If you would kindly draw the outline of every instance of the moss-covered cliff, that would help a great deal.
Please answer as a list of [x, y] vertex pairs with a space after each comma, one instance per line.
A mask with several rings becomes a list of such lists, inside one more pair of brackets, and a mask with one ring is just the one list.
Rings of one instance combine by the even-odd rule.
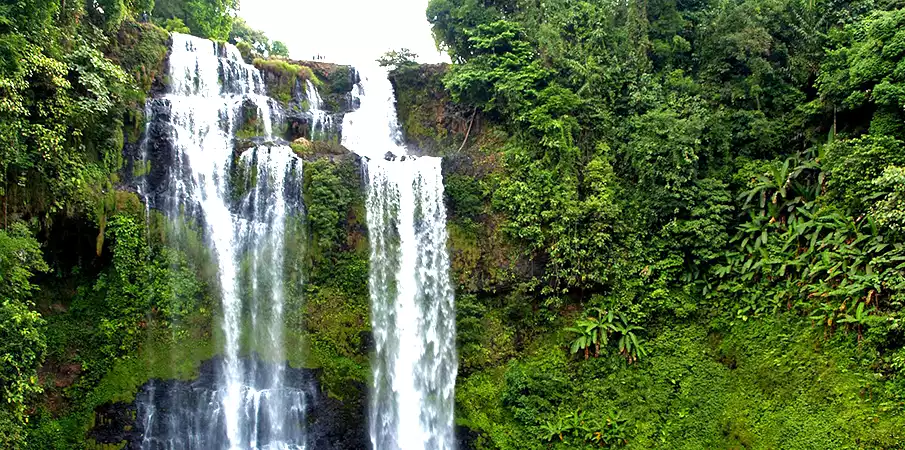
[[602, 344], [599, 358], [572, 356], [573, 325], [588, 316], [582, 305], [603, 303], [603, 296], [619, 292], [544, 289], [544, 272], [550, 270], [549, 249], [530, 248], [504, 225], [507, 213], [495, 202], [501, 182], [512, 175], [502, 162], [517, 140], [506, 132], [498, 117], [455, 104], [443, 83], [449, 67], [429, 65], [403, 67], [392, 72], [400, 120], [408, 146], [429, 154], [444, 156], [444, 177], [449, 212], [450, 249], [457, 296], [457, 326], [460, 367], [457, 385], [457, 422], [471, 449], [597, 448], [821, 448], [855, 446], [888, 448], [901, 441], [905, 418], [894, 394], [897, 383], [878, 379], [869, 362], [877, 355], [847, 333], [815, 333], [811, 324], [792, 315], [779, 315], [749, 320], [724, 321], [718, 317], [694, 314], [648, 323], [642, 333], [645, 356], [630, 364], [614, 342]]
[[[116, 448], [137, 443], [134, 400], [152, 378], [164, 383], [203, 383], [221, 347], [217, 269], [195, 215], [187, 209], [173, 218], [146, 206], [167, 205], [166, 188], [174, 157], [174, 143], [165, 123], [146, 122], [168, 117], [168, 105], [158, 99], [165, 90], [169, 34], [151, 23], [124, 23], [108, 46], [108, 57], [133, 79], [134, 95], [125, 99], [121, 164], [109, 176], [111, 180], [86, 218], [82, 213], [54, 216], [40, 240], [44, 256], [53, 272], [37, 277], [35, 303], [46, 323], [47, 352], [37, 378], [43, 392], [30, 398], [29, 421], [19, 441], [34, 449]], [[275, 59], [256, 62], [270, 93], [276, 95], [274, 136], [266, 137], [259, 112], [253, 104], [242, 107], [228, 186], [236, 204], [256, 186], [255, 156], [241, 155], [266, 151], [269, 146], [288, 144], [302, 158], [303, 176], [293, 183], [302, 219], [290, 222], [284, 249], [288, 258], [285, 324], [289, 363], [300, 378], [310, 378], [322, 396], [311, 397], [320, 409], [310, 416], [312, 433], [328, 433], [320, 438], [328, 448], [357, 448], [364, 437], [369, 335], [367, 284], [368, 267], [361, 170], [357, 159], [339, 145], [342, 115], [352, 107], [349, 92], [356, 76], [351, 67]], [[305, 81], [311, 81], [322, 100], [321, 108], [328, 121], [315, 131]], [[8, 207], [6, 217], [21, 217], [24, 212]], [[250, 357], [257, 350], [248, 346], [242, 352]]]

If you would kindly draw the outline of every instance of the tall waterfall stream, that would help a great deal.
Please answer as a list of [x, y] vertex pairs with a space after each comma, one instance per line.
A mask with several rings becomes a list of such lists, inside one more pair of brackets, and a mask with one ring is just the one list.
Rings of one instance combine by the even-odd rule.
[[[218, 266], [221, 355], [211, 373], [214, 389], [187, 388], [175, 389], [153, 384], [139, 396], [137, 415], [143, 430], [141, 449], [310, 449], [306, 435], [306, 403], [311, 397], [307, 383], [287, 383], [286, 340], [283, 327], [287, 263], [284, 248], [291, 220], [305, 216], [301, 205], [302, 161], [288, 146], [273, 144], [274, 124], [280, 117], [278, 104], [267, 96], [261, 72], [244, 62], [235, 47], [174, 33], [166, 93], [149, 112], [149, 126], [163, 126], [174, 145], [163, 198], [154, 205], [173, 219], [183, 215], [197, 220]], [[367, 180], [367, 219], [370, 247], [369, 286], [374, 347], [371, 359], [371, 387], [369, 395], [369, 434], [374, 450], [454, 449], [453, 417], [456, 370], [454, 294], [450, 283], [441, 159], [408, 155], [397, 123], [393, 92], [385, 71], [375, 67], [352, 90], [361, 107], [343, 117], [342, 144], [360, 156]], [[255, 115], [259, 133], [265, 142], [234, 156], [236, 131], [250, 108]], [[332, 125], [315, 86], [310, 81], [305, 85], [314, 136]], [[228, 182], [236, 164], [257, 177], [253, 187], [239, 193]]]
[[373, 382], [370, 403], [370, 434], [373, 448], [382, 450], [449, 449], [454, 448], [453, 429], [454, 390], [456, 371], [454, 295], [450, 281], [446, 223], [440, 158], [410, 156], [404, 146], [394, 104], [394, 93], [385, 71], [375, 68], [366, 72], [356, 89], [361, 103], [360, 109], [345, 116], [343, 142], [346, 147], [367, 158], [367, 213], [371, 250], [370, 289], [372, 324], [376, 348], [372, 361]]
[[[263, 137], [272, 138], [272, 100], [267, 97], [260, 72], [243, 62], [238, 50], [229, 45], [221, 46], [207, 40], [174, 33], [169, 66], [170, 87], [162, 100], [175, 147], [167, 193], [170, 200], [163, 207], [171, 217], [196, 209], [218, 264], [223, 355], [216, 392], [189, 392], [178, 413], [170, 412], [161, 420], [154, 402], [145, 403], [139, 414], [145, 422], [143, 448], [190, 449], [229, 448], [304, 449], [304, 391], [284, 386], [285, 360], [283, 338], [283, 247], [287, 215], [301, 213], [290, 210], [286, 195], [291, 183], [299, 184], [302, 164], [288, 146], [261, 146], [243, 153], [237, 163], [257, 172], [256, 186], [235, 203], [227, 181], [234, 150], [233, 141], [241, 111], [249, 101], [255, 106]], [[248, 360], [239, 357], [242, 343], [247, 341], [261, 358]], [[250, 280], [240, 288], [243, 276]]]

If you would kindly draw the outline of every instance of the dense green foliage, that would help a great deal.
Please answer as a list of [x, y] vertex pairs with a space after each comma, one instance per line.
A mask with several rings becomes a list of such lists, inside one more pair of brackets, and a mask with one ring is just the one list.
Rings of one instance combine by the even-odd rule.
[[282, 41], [271, 41], [262, 31], [252, 29], [242, 18], [236, 17], [232, 19], [231, 28], [228, 38], [229, 42], [235, 44], [249, 63], [257, 57], [268, 56], [283, 58], [288, 58], [289, 54], [289, 49]]
[[233, 28], [233, 13], [238, 7], [238, 0], [153, 0], [153, 16], [155, 20], [165, 21], [179, 19], [192, 34], [216, 40], [224, 41], [230, 36], [230, 32]]
[[[189, 226], [176, 227], [157, 213], [147, 214], [137, 196], [124, 190], [121, 179], [132, 176], [123, 158], [138, 142], [145, 126], [145, 97], [162, 81], [170, 34], [147, 19], [175, 28], [184, 22], [196, 33], [225, 38], [222, 27], [232, 21], [233, 4], [210, 2], [169, 2], [104, 0], [95, 2], [19, 1], [0, 5], [0, 199], [3, 205], [0, 227], [0, 448], [72, 449], [86, 447], [95, 407], [111, 400], [127, 400], [148, 377], [189, 376], [199, 361], [212, 355], [208, 344], [186, 350], [185, 364], [146, 364], [149, 359], [166, 357], [190, 334], [197, 344], [211, 340], [212, 301], [205, 288], [215, 275], [200, 237]], [[180, 14], [156, 14], [159, 8], [179, 8]]]
[[370, 329], [368, 286], [368, 257], [365, 227], [364, 193], [360, 177], [360, 168], [350, 156], [336, 157], [317, 155], [306, 162], [304, 172], [303, 195], [307, 211], [308, 254], [305, 263], [305, 304], [298, 316], [292, 318], [290, 327], [304, 332], [307, 337], [307, 365], [323, 369], [322, 383], [329, 394], [343, 400], [351, 407], [365, 398], [364, 388], [368, 375], [367, 333]]
[[[905, 166], [905, 101], [903, 11], [896, 2], [707, 1], [597, 2], [557, 0], [543, 2], [431, 0], [427, 13], [437, 40], [455, 62], [440, 76], [433, 67], [399, 67], [394, 73], [403, 128], [410, 143], [448, 157], [451, 249], [459, 294], [460, 349], [464, 371], [458, 396], [460, 422], [478, 432], [478, 448], [666, 447], [671, 448], [893, 448], [903, 440], [903, 312], [905, 293], [902, 174]], [[436, 108], [444, 99], [416, 95], [439, 77], [455, 107]], [[488, 358], [487, 351], [495, 341], [511, 342], [521, 351]], [[851, 416], [872, 417], [872, 432], [857, 432]], [[675, 373], [670, 365], [692, 367], [703, 385]], [[785, 381], [767, 373], [758, 358], [767, 358]], [[824, 382], [835, 386], [825, 395], [807, 390]], [[697, 406], [692, 413], [669, 398], [682, 398]], [[672, 395], [653, 394], [657, 382]], [[430, 123], [453, 123], [437, 130]]]
[[[455, 64], [419, 67], [407, 49], [387, 53], [379, 62], [392, 69], [401, 123], [408, 141], [428, 153], [443, 154], [458, 327], [457, 421], [474, 432], [475, 448], [898, 448], [905, 439], [905, 245], [905, 16], [901, 2], [772, 0], [609, 2], [573, 0], [432, 0], [427, 11], [437, 39]], [[137, 196], [124, 190], [124, 151], [135, 146], [144, 127], [144, 97], [162, 81], [170, 31], [235, 42], [246, 60], [261, 69], [273, 97], [289, 103], [299, 81], [314, 80], [332, 108], [352, 87], [349, 67], [287, 61], [288, 49], [233, 16], [233, 0], [189, 0], [62, 2], [28, 0], [0, 5], [0, 364], [0, 448], [87, 448], [96, 407], [112, 401], [129, 401], [150, 377], [187, 379], [216, 352], [216, 269], [194, 221], [146, 211]], [[286, 310], [287, 357], [293, 366], [319, 369], [323, 389], [356, 409], [368, 378], [368, 254], [360, 167], [333, 142], [314, 139], [291, 144], [304, 162], [299, 215], [286, 221]], [[237, 201], [255, 187], [255, 170], [236, 166], [228, 183]], [[240, 138], [257, 137], [261, 124], [247, 116]]]
[[[44, 308], [48, 297], [47, 280], [67, 278], [74, 270], [72, 256], [49, 244], [70, 224], [83, 223], [82, 248], [70, 247], [89, 260], [97, 258], [114, 243], [105, 241], [107, 220], [120, 205], [115, 188], [123, 162], [123, 145], [138, 138], [130, 131], [145, 120], [141, 116], [144, 96], [163, 61], [166, 51], [167, 32], [133, 20], [151, 5], [116, 2], [82, 3], [28, 1], [7, 3], [0, 7], [0, 100], [0, 195], [3, 205], [0, 235], [0, 277], [3, 281], [0, 302], [3, 371], [0, 377], [0, 431], [2, 447], [21, 448], [28, 442], [26, 422], [35, 409], [37, 394], [47, 390], [47, 374], [37, 372], [40, 365], [59, 356], [56, 321]], [[114, 324], [121, 320], [134, 330], [136, 323], [119, 315], [123, 311], [89, 312], [92, 317], [111, 326], [95, 333], [98, 338], [112, 346], [123, 330]], [[118, 354], [101, 355], [97, 348], [99, 361], [112, 361]], [[111, 234], [121, 229], [118, 222], [108, 230]], [[90, 279], [82, 286], [88, 290], [96, 281]], [[134, 305], [111, 303], [118, 308], [128, 308]], [[38, 283], [34, 276], [49, 271]], [[105, 286], [121, 288], [117, 280]], [[96, 377], [103, 375], [103, 370], [90, 371]], [[28, 221], [31, 231], [19, 221]], [[82, 331], [94, 335], [90, 327]], [[80, 270], [92, 272], [88, 265]], [[73, 322], [70, 329], [79, 329]]]
[[43, 332], [44, 321], [39, 314], [32, 309], [31, 296], [36, 287], [29, 279], [37, 272], [43, 272], [49, 269], [44, 261], [39, 247], [28, 228], [23, 223], [15, 223], [7, 230], [0, 230], [0, 317], [0, 361], [2, 365], [0, 372], [0, 399], [4, 400], [0, 408], [0, 444], [9, 448], [21, 445], [25, 440], [20, 426], [25, 420], [25, 405], [30, 396], [42, 391], [37, 379], [37, 366], [43, 362], [46, 350], [46, 339]]

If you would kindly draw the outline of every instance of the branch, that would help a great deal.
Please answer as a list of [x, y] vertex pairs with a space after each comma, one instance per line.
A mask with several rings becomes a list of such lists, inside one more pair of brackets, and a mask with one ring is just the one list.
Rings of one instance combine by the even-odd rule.
[[460, 147], [459, 148], [457, 153], [460, 153], [464, 148], [466, 144], [470, 134], [474, 121], [476, 115], [477, 107], [475, 107], [471, 116], [471, 117], [468, 128], [467, 129], [465, 137]]

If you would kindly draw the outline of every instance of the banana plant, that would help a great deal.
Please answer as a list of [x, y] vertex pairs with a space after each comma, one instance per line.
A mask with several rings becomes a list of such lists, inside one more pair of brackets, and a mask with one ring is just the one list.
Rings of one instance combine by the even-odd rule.
[[858, 302], [856, 307], [854, 307], [850, 314], [844, 314], [843, 316], [839, 321], [840, 323], [844, 323], [849, 327], [855, 326], [857, 329], [859, 343], [863, 339], [862, 330], [863, 325], [867, 324], [870, 311], [865, 309], [866, 302]]
[[556, 421], [546, 421], [540, 425], [540, 430], [541, 428], [543, 438], [547, 441], [552, 441], [557, 438], [562, 442], [564, 438], [563, 434], [569, 431], [569, 429], [562, 417], [558, 417]]
[[816, 198], [820, 193], [826, 176], [821, 170], [816, 160], [803, 158], [800, 154], [787, 159], [779, 166], [771, 166], [767, 172], [757, 177], [751, 189], [742, 193], [738, 199], [745, 198], [743, 208], [747, 208], [755, 198], [759, 198], [760, 212], [777, 221], [783, 221], [787, 218], [794, 217], [797, 209]]
[[642, 357], [647, 355], [647, 350], [642, 346], [643, 341], [637, 334], [645, 329], [641, 327], [630, 323], [624, 316], [620, 314], [617, 321], [613, 324], [615, 333], [619, 334], [618, 345], [620, 353], [624, 355], [630, 364], [634, 363]]
[[584, 358], [589, 359], [593, 347], [593, 357], [599, 357], [601, 345], [606, 346], [609, 340], [609, 335], [614, 329], [614, 316], [612, 312], [607, 312], [599, 308], [594, 308], [590, 311], [597, 313], [597, 317], [589, 316], [589, 317], [577, 320], [575, 326], [566, 328], [566, 330], [577, 335], [570, 345], [571, 353], [576, 354], [584, 350]]

